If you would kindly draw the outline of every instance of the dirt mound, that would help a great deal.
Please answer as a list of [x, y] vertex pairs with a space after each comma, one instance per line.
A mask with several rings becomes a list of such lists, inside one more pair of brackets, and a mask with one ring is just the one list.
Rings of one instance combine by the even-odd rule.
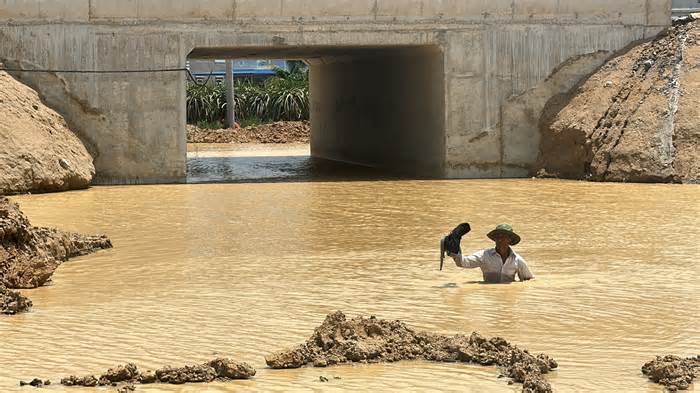
[[256, 370], [246, 363], [238, 363], [226, 358], [219, 358], [203, 364], [175, 368], [167, 366], [161, 369], [154, 371], [149, 370], [143, 373], [140, 372], [135, 364], [131, 363], [111, 369], [99, 377], [91, 375], [81, 377], [71, 376], [61, 379], [61, 384], [65, 386], [83, 386], [87, 387], [115, 385], [125, 383], [130, 386], [135, 383], [147, 384], [152, 383], [162, 383], [177, 384], [219, 381], [225, 381], [239, 379], [247, 379], [252, 377], [256, 374]]
[[13, 315], [30, 310], [32, 306], [31, 300], [17, 292], [9, 290], [0, 283], [0, 314]]
[[541, 135], [540, 154], [534, 169], [538, 176], [605, 181], [658, 182], [698, 182], [700, 178], [700, 112], [700, 70], [695, 66], [700, 60], [700, 42], [696, 21], [675, 26], [653, 40], [633, 47], [626, 52], [612, 59], [565, 97], [556, 97], [550, 100], [540, 120]]
[[28, 382], [24, 381], [20, 381], [19, 385], [22, 386], [30, 386], [38, 388], [51, 385], [51, 381], [49, 380], [42, 381], [41, 379], [35, 378]]
[[45, 192], [87, 188], [95, 173], [92, 158], [80, 140], [69, 130], [63, 117], [44, 105], [35, 91], [16, 80], [6, 73], [0, 70], [0, 116], [3, 120], [0, 124], [0, 195], [27, 192]]
[[4, 291], [2, 296], [3, 312], [6, 308], [10, 313], [25, 311], [32, 303], [25, 298], [3, 288], [34, 288], [44, 285], [51, 277], [56, 268], [63, 262], [72, 257], [84, 255], [103, 249], [112, 247], [110, 240], [105, 235], [89, 236], [65, 232], [56, 229], [36, 227], [32, 226], [27, 218], [20, 210], [17, 204], [4, 197], [0, 197], [0, 291]]
[[700, 356], [692, 357], [684, 359], [677, 356], [668, 355], [663, 357], [658, 356], [655, 360], [648, 362], [642, 366], [642, 373], [654, 382], [664, 385], [669, 391], [686, 390], [700, 371]]
[[187, 125], [187, 139], [188, 143], [308, 143], [310, 138], [310, 125], [308, 121], [288, 121], [284, 122], [278, 122], [236, 129], [226, 129], [214, 130], [202, 129], [192, 125]]
[[316, 329], [307, 342], [292, 350], [271, 355], [266, 358], [267, 365], [275, 369], [288, 368], [297, 368], [310, 364], [317, 367], [353, 362], [372, 363], [419, 359], [442, 362], [460, 362], [499, 366], [505, 374], [516, 382], [523, 383], [523, 392], [552, 392], [551, 387], [542, 375], [556, 368], [558, 364], [545, 354], [533, 355], [512, 345], [500, 337], [488, 339], [474, 332], [471, 336], [458, 335], [447, 336], [414, 331], [402, 322], [360, 317], [348, 320], [342, 312], [338, 311], [328, 315], [322, 325]]

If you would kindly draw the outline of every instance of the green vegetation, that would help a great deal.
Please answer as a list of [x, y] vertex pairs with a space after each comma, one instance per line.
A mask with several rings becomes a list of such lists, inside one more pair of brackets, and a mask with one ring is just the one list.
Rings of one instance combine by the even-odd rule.
[[203, 129], [219, 129], [224, 127], [224, 124], [220, 121], [215, 121], [213, 122], [205, 120], [200, 120], [195, 123], [195, 124], [198, 128]]
[[236, 118], [236, 122], [243, 128], [252, 126], [256, 126], [264, 123], [260, 119], [254, 118]]
[[[241, 126], [258, 124], [275, 121], [300, 120], [309, 120], [309, 93], [308, 70], [293, 62], [289, 71], [277, 69], [276, 76], [270, 78], [260, 85], [247, 81], [236, 81], [234, 89], [235, 93], [234, 100], [236, 118]], [[189, 124], [196, 124], [204, 128], [215, 128], [223, 123], [226, 115], [226, 89], [224, 84], [203, 84], [189, 83], [187, 87], [187, 120]]]

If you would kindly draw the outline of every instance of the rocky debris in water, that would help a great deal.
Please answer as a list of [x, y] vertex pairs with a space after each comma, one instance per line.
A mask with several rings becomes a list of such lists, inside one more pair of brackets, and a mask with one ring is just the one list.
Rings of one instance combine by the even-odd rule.
[[167, 383], [171, 384], [200, 383], [211, 382], [215, 380], [224, 381], [239, 379], [247, 379], [252, 377], [256, 374], [256, 370], [246, 363], [238, 363], [226, 358], [218, 358], [200, 365], [194, 365], [175, 368], [167, 366], [155, 371], [140, 372], [135, 364], [131, 363], [124, 366], [121, 365], [109, 370], [98, 378], [91, 375], [82, 377], [72, 376], [61, 379], [61, 384], [68, 386], [84, 386], [89, 387], [115, 385], [122, 383], [133, 386], [133, 384]]
[[132, 363], [128, 363], [127, 365], [123, 366], [120, 365], [115, 368], [108, 369], [108, 371], [99, 378], [99, 385], [107, 385], [113, 383], [125, 382], [129, 381], [133, 381], [138, 379], [139, 373], [138, 369], [136, 365]]
[[627, 49], [609, 61], [565, 96], [551, 98], [539, 119], [541, 136], [539, 157], [532, 171], [537, 176], [602, 181], [637, 182], [671, 182], [698, 183], [700, 179], [700, 124], [697, 109], [700, 105], [700, 70], [696, 65], [700, 60], [700, 46], [698, 21], [675, 25], [652, 40]]
[[695, 357], [683, 358], [671, 355], [662, 356], [658, 356], [653, 360], [642, 365], [642, 373], [654, 382], [664, 385], [669, 391], [683, 390], [687, 390], [694, 379], [700, 372], [700, 355]]
[[217, 375], [215, 369], [208, 364], [204, 364], [200, 365], [196, 365], [174, 368], [167, 366], [156, 371], [156, 376], [159, 382], [173, 384], [182, 384], [190, 382], [194, 383], [209, 382], [213, 381]]
[[155, 371], [151, 370], [147, 370], [147, 371], [141, 373], [138, 378], [138, 382], [142, 384], [147, 384], [156, 383], [158, 380]]
[[64, 378], [60, 379], [60, 384], [67, 386], [74, 386], [93, 387], [98, 386], [99, 380], [94, 376], [90, 375], [88, 376], [79, 377], [75, 376], [71, 376]]
[[95, 173], [92, 157], [82, 142], [68, 127], [63, 117], [42, 103], [38, 94], [29, 87], [16, 80], [5, 72], [0, 72], [0, 116], [3, 120], [0, 124], [0, 195], [31, 192], [48, 192], [88, 188]]
[[136, 388], [134, 384], [132, 383], [127, 383], [127, 384], [117, 389], [117, 393], [131, 393], [136, 391]]
[[307, 121], [282, 121], [237, 129], [202, 129], [192, 125], [187, 125], [187, 143], [308, 143], [310, 138], [310, 123]]
[[0, 314], [11, 315], [29, 311], [32, 306], [32, 301], [18, 292], [12, 291], [0, 284]]
[[238, 363], [226, 358], [219, 358], [207, 363], [216, 371], [217, 378], [224, 379], [246, 379], [255, 375], [256, 370], [246, 363]]
[[520, 349], [499, 337], [488, 339], [474, 332], [471, 336], [458, 335], [448, 336], [415, 331], [400, 321], [381, 320], [373, 316], [369, 318], [359, 317], [348, 320], [342, 312], [338, 311], [328, 315], [322, 325], [317, 328], [307, 342], [291, 350], [271, 355], [266, 358], [267, 365], [274, 369], [296, 368], [308, 365], [319, 367], [352, 362], [372, 363], [419, 359], [443, 362], [460, 362], [499, 366], [507, 376], [524, 385], [523, 392], [551, 392], [551, 386], [542, 376], [555, 368], [557, 364], [553, 359], [544, 354], [532, 355], [526, 350]]
[[39, 388], [44, 386], [48, 386], [52, 383], [51, 382], [50, 380], [43, 381], [39, 378], [35, 378], [29, 382], [21, 381], [20, 381], [19, 385], [22, 386], [31, 386]]
[[51, 277], [56, 268], [63, 262], [72, 257], [86, 255], [101, 249], [112, 248], [111, 242], [105, 235], [91, 236], [65, 232], [56, 229], [36, 227], [32, 226], [27, 218], [20, 210], [17, 204], [4, 197], [0, 197], [0, 311], [10, 314], [25, 311], [31, 306], [31, 302], [26, 298], [6, 289], [34, 288], [44, 285]]

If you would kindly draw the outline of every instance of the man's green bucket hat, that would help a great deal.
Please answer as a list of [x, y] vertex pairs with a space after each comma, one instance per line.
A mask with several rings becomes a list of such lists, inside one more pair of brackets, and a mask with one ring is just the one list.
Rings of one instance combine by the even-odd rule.
[[512, 226], [509, 224], [499, 224], [496, 228], [487, 234], [488, 238], [494, 241], [496, 240], [496, 234], [505, 234], [510, 237], [511, 241], [511, 245], [517, 245], [521, 240], [520, 236], [516, 234], [513, 230]]

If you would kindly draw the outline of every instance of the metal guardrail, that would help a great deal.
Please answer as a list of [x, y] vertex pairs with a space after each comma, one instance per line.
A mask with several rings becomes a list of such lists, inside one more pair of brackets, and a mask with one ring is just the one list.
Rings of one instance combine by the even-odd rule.
[[688, 15], [692, 13], [700, 13], [700, 8], [673, 8], [672, 11], [672, 16], [683, 16]]

